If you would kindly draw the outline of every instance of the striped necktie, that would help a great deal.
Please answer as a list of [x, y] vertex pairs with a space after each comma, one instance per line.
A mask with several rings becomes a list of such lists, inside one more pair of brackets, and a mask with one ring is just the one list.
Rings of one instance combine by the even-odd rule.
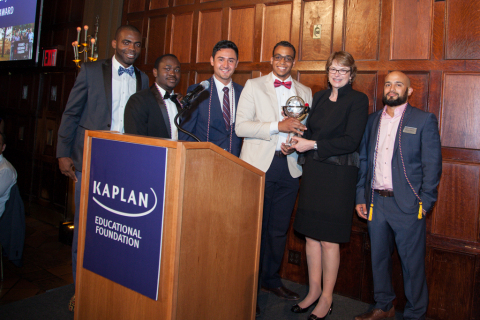
[[229, 93], [229, 89], [228, 87], [224, 87], [223, 90], [224, 94], [223, 101], [223, 109], [222, 107], [223, 116], [225, 123], [227, 132], [228, 131], [230, 131], [230, 108]]

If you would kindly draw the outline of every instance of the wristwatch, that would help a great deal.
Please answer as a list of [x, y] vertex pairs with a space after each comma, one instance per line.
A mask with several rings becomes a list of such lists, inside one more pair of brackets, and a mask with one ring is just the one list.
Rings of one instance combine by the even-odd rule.
[[317, 146], [317, 142], [315, 141], [313, 148], [313, 150], [317, 150], [318, 149]]

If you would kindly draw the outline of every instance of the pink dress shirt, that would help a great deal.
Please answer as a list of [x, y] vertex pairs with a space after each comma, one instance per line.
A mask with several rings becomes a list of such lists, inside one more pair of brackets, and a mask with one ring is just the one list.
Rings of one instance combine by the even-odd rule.
[[376, 160], [376, 164], [374, 184], [373, 188], [383, 190], [393, 190], [391, 165], [395, 142], [396, 135], [401, 117], [407, 104], [406, 103], [399, 106], [394, 109], [394, 116], [392, 117], [386, 112], [387, 106], [384, 107], [381, 119]]

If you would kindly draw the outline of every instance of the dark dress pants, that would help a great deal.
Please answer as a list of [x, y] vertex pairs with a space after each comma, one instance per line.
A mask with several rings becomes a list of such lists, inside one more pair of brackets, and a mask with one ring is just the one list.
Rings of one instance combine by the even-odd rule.
[[368, 222], [368, 229], [371, 242], [371, 253], [374, 289], [375, 307], [387, 311], [391, 308], [395, 295], [392, 283], [392, 254], [396, 243], [402, 266], [405, 294], [407, 301], [404, 312], [404, 320], [425, 319], [428, 303], [428, 293], [425, 272], [426, 230], [425, 217], [418, 221], [417, 214], [407, 214], [401, 211], [396, 202], [394, 197], [383, 197], [375, 192], [374, 199], [373, 219]]
[[77, 256], [78, 239], [79, 217], [79, 208], [80, 204], [81, 186], [82, 172], [75, 171], [75, 173], [77, 180], [75, 184], [75, 205], [74, 228], [74, 234], [72, 244], [72, 273], [74, 284], [76, 284], [76, 278]]
[[289, 171], [286, 157], [282, 157], [274, 156], [272, 163], [266, 173], [262, 230], [260, 258], [260, 284], [268, 288], [276, 288], [283, 285], [278, 272], [282, 263], [288, 230], [299, 187], [299, 178], [292, 178]]

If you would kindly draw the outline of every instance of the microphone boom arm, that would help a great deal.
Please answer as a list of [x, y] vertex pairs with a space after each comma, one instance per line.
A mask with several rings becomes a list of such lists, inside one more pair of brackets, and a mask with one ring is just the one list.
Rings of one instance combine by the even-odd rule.
[[188, 109], [189, 109], [188, 107], [184, 107], [184, 109], [183, 107], [179, 113], [178, 112], [174, 119], [174, 123], [178, 130], [188, 135], [194, 139], [198, 142], [201, 142], [201, 140], [192, 133], [191, 133], [180, 127], [179, 123], [178, 122], [179, 117]]

